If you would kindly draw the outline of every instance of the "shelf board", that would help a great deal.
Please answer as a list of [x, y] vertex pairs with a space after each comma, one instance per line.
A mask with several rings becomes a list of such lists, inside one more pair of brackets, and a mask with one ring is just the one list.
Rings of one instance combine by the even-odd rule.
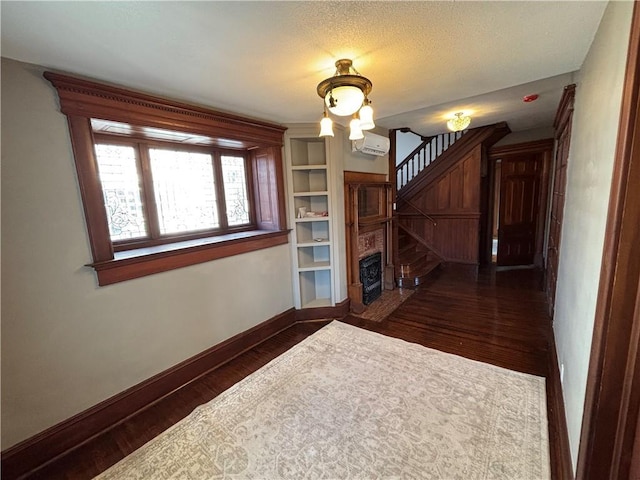
[[296, 218], [295, 221], [296, 223], [309, 222], [317, 221], [330, 220], [330, 216], [318, 216], [316, 217], [312, 217]]
[[327, 270], [331, 268], [331, 265], [329, 261], [324, 261], [326, 262], [316, 262], [303, 265], [300, 265], [298, 269], [300, 272], [305, 271], [310, 271]]
[[295, 197], [314, 196], [319, 196], [324, 195], [324, 196], [328, 195], [328, 191], [310, 191], [308, 192], [296, 192], [292, 195]]
[[330, 241], [327, 239], [328, 240], [305, 242], [297, 243], [296, 247], [311, 247], [316, 246], [331, 245]]
[[318, 170], [327, 169], [327, 165], [325, 164], [320, 164], [318, 165], [301, 165], [293, 166], [292, 165], [291, 170], [303, 170], [301, 171], [308, 170]]
[[332, 306], [331, 299], [329, 298], [317, 298], [303, 305], [302, 304], [302, 308], [312, 308], [323, 307]]

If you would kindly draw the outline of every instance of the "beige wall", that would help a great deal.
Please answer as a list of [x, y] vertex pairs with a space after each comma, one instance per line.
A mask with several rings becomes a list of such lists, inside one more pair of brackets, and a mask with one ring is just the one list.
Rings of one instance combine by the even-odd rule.
[[59, 111], [54, 89], [43, 79], [40, 67], [2, 59], [2, 433], [2, 450], [222, 341], [292, 307], [291, 277], [284, 273], [274, 282], [273, 272], [289, 272], [291, 268], [288, 244], [103, 287], [97, 287], [94, 271], [84, 266], [91, 258], [65, 117]]
[[554, 130], [552, 126], [521, 131], [513, 132], [509, 134], [494, 144], [494, 147], [517, 144], [550, 138], [554, 138]]
[[610, 2], [578, 77], [568, 171], [554, 322], [559, 364], [564, 366], [563, 388], [572, 457], [575, 466], [578, 452], [590, 352], [604, 236], [618, 125], [633, 2]]

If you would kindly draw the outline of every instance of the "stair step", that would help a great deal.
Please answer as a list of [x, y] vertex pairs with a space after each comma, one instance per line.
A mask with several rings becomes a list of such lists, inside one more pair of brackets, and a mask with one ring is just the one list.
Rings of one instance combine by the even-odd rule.
[[425, 263], [427, 264], [419, 271], [420, 272], [416, 271], [410, 275], [406, 276], [401, 276], [396, 278], [397, 286], [401, 288], [414, 287], [424, 283], [431, 274], [441, 265], [441, 261], [437, 259], [431, 259]]
[[399, 264], [408, 268], [413, 268], [415, 269], [418, 265], [423, 264], [430, 259], [433, 255], [429, 252], [413, 250], [412, 251], [408, 251], [403, 254], [399, 256]]
[[407, 243], [405, 244], [398, 244], [400, 245], [398, 249], [399, 258], [404, 256], [410, 252], [412, 252], [416, 251], [416, 244], [414, 243]]

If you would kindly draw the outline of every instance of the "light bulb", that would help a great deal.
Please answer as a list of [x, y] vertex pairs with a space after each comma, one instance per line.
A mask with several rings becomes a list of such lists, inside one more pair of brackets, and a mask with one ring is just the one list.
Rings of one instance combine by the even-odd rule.
[[364, 135], [361, 128], [360, 124], [360, 120], [356, 117], [355, 117], [351, 120], [350, 125], [350, 131], [349, 140], [358, 140], [364, 138]]
[[333, 137], [334, 135], [333, 129], [332, 127], [333, 123], [331, 119], [331, 118], [328, 117], [326, 111], [320, 123], [320, 132], [319, 136], [322, 137], [329, 136]]
[[362, 105], [364, 98], [364, 93], [360, 88], [352, 86], [340, 86], [329, 91], [325, 97], [325, 103], [330, 112], [339, 116], [347, 116], [357, 112]]
[[372, 108], [365, 99], [365, 105], [361, 108], [359, 112], [360, 124], [360, 128], [363, 130], [369, 130], [374, 128], [375, 124], [373, 118], [373, 110]]

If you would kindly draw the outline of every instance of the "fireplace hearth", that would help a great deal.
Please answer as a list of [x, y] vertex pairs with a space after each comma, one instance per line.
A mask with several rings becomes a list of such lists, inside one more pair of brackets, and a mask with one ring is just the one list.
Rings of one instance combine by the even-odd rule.
[[368, 305], [379, 297], [382, 292], [382, 257], [379, 251], [360, 260], [359, 264], [360, 276], [360, 280], [362, 284], [363, 297], [362, 301], [364, 305]]

